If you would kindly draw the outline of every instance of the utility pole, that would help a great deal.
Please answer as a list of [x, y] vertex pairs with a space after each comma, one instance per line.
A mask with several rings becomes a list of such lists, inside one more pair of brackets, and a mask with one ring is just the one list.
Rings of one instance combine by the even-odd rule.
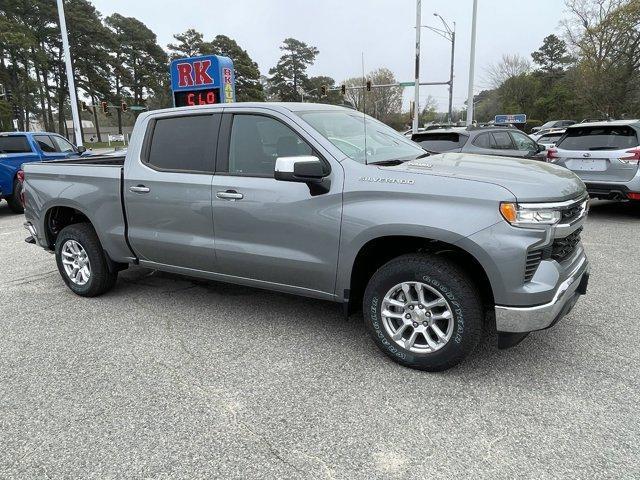
[[456, 23], [453, 21], [453, 30], [439, 13], [433, 13], [435, 17], [439, 18], [445, 29], [436, 28], [431, 26], [426, 25], [422, 26], [436, 33], [450, 42], [451, 42], [451, 60], [449, 81], [445, 83], [449, 85], [449, 98], [448, 121], [450, 124], [452, 120], [453, 83], [454, 73], [455, 43], [455, 29]]
[[450, 69], [449, 92], [449, 97], [448, 120], [450, 124], [452, 121], [452, 114], [453, 92], [454, 69], [455, 45], [455, 21], [453, 30], [451, 34], [451, 64]]
[[57, 3], [62, 40], [66, 70], [67, 81], [69, 90], [74, 132], [74, 140], [77, 146], [82, 146], [83, 142], [81, 130], [80, 119], [78, 108], [72, 64], [64, 11], [63, 0], [57, 0]]
[[414, 96], [414, 112], [412, 129], [413, 133], [417, 133], [419, 124], [419, 102], [420, 70], [420, 47], [421, 25], [421, 0], [416, 0], [416, 38], [415, 61], [415, 73]]
[[478, 0], [473, 0], [473, 6], [472, 27], [470, 57], [469, 74], [468, 98], [467, 101], [467, 120], [466, 122], [467, 126], [471, 126], [473, 122], [474, 108], [474, 101], [473, 103], [474, 95], [473, 91], [474, 89], [474, 79], [475, 59], [476, 37], [477, 11], [477, 4]]

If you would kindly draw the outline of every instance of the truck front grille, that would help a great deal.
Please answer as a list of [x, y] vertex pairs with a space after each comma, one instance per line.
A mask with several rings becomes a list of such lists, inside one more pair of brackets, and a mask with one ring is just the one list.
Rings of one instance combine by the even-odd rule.
[[549, 258], [561, 262], [570, 257], [574, 252], [579, 244], [582, 228], [580, 228], [568, 236], [561, 238], [556, 238], [550, 247], [547, 247], [546, 252]]
[[553, 243], [546, 247], [532, 250], [527, 253], [524, 276], [525, 283], [531, 281], [542, 260], [552, 259], [561, 262], [569, 258], [575, 251], [580, 241], [580, 236], [582, 227], [566, 237], [562, 238], [556, 238]]

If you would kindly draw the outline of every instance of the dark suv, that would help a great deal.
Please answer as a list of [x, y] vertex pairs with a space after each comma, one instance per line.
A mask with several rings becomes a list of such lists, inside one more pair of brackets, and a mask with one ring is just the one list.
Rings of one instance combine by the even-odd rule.
[[545, 147], [537, 143], [518, 129], [503, 127], [481, 127], [468, 129], [462, 128], [443, 129], [417, 133], [412, 136], [412, 140], [418, 143], [426, 150], [433, 153], [458, 152], [503, 156], [541, 160], [545, 159]]

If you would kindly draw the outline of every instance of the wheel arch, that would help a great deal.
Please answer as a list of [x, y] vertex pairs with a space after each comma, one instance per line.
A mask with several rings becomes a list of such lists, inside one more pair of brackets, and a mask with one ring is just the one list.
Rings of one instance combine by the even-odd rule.
[[94, 226], [89, 216], [80, 206], [60, 204], [61, 205], [52, 205], [48, 207], [43, 218], [44, 234], [47, 246], [52, 251], [55, 247], [55, 240], [62, 229], [69, 225], [80, 223], [88, 223]]
[[348, 299], [348, 312], [354, 312], [359, 310], [367, 283], [373, 274], [383, 265], [394, 258], [409, 253], [423, 253], [447, 258], [453, 262], [469, 275], [480, 292], [485, 308], [493, 307], [495, 303], [493, 289], [486, 270], [482, 264], [473, 254], [449, 241], [421, 236], [409, 235], [384, 235], [370, 239], [359, 248], [352, 261], [345, 294]]

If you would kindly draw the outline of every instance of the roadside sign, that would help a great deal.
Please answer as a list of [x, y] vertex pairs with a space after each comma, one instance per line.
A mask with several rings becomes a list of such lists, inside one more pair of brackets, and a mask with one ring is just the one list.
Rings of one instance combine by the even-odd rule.
[[175, 107], [235, 102], [235, 78], [232, 60], [227, 57], [215, 55], [206, 55], [204, 56], [192, 57], [173, 60], [170, 65], [171, 85]]
[[410, 87], [415, 85], [415, 82], [401, 82], [400, 81], [399, 86], [404, 87]]
[[509, 123], [520, 124], [524, 124], [527, 122], [527, 118], [526, 114], [515, 114], [513, 115], [496, 115], [494, 120], [496, 124], [505, 124]]

